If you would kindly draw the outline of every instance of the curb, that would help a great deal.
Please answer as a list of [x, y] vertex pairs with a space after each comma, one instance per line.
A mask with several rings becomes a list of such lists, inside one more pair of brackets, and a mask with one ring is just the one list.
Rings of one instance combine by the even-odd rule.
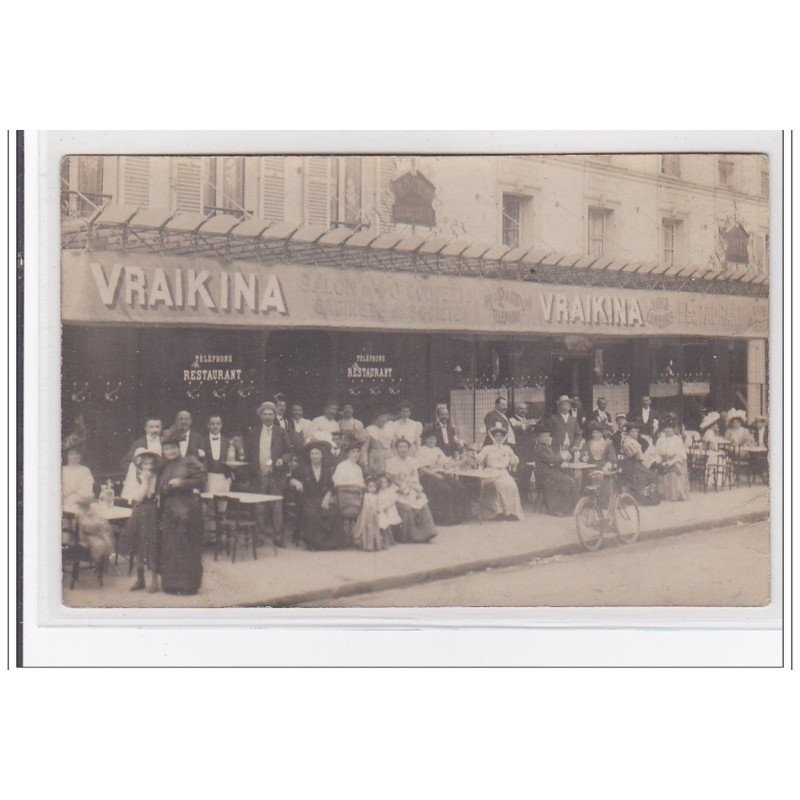
[[[573, 555], [587, 553], [576, 539], [575, 542], [546, 549], [525, 552], [457, 564], [401, 575], [395, 575], [363, 581], [356, 581], [329, 588], [281, 596], [266, 601], [241, 604], [236, 607], [260, 608], [265, 607], [279, 608], [296, 607], [317, 602], [407, 587], [412, 585], [458, 577], [474, 572], [520, 565], [536, 560], [551, 558], [558, 555]], [[711, 520], [701, 520], [693, 523], [642, 531], [638, 541], [647, 541], [702, 530], [709, 530], [741, 524], [748, 524], [769, 519], [769, 509]]]

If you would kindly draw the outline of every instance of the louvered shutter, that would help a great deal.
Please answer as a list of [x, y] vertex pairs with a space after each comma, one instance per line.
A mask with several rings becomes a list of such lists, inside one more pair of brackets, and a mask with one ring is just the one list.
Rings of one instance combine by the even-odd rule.
[[304, 210], [305, 222], [311, 225], [320, 225], [329, 226], [330, 222], [329, 216], [330, 210], [330, 157], [313, 156], [307, 157], [305, 168]]
[[261, 162], [261, 214], [262, 218], [275, 222], [285, 221], [285, 158], [278, 156], [264, 156]]
[[151, 160], [149, 156], [124, 156], [122, 160], [122, 194], [124, 203], [137, 205], [148, 209], [150, 200]]
[[178, 158], [173, 161], [173, 169], [172, 176], [174, 205], [179, 212], [202, 214], [204, 210], [203, 195], [203, 172], [201, 159], [197, 157], [190, 158]]

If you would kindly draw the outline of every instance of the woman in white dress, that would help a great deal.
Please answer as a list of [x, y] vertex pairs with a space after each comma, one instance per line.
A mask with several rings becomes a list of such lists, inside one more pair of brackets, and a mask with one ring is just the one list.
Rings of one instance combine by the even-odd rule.
[[659, 435], [654, 445], [648, 448], [644, 455], [646, 463], [655, 465], [659, 474], [657, 485], [661, 499], [669, 501], [683, 501], [689, 499], [689, 491], [687, 461], [687, 453], [681, 436], [676, 433], [676, 423], [673, 417], [667, 417], [661, 421]]
[[738, 447], [753, 444], [752, 433], [745, 427], [746, 417], [746, 411], [732, 409], [728, 411], [726, 421], [727, 426], [725, 436], [731, 443]]
[[415, 456], [421, 443], [423, 428], [422, 424], [418, 421], [411, 419], [411, 413], [412, 409], [409, 402], [403, 400], [398, 407], [398, 419], [388, 424], [392, 434], [393, 448], [399, 439], [404, 439], [410, 443], [411, 449], [411, 455]]
[[82, 464], [82, 452], [77, 446], [70, 446], [66, 452], [66, 463], [62, 468], [62, 507], [65, 512], [80, 513], [81, 507], [94, 500], [94, 480], [90, 469]]
[[714, 410], [704, 417], [699, 426], [702, 433], [701, 441], [705, 447], [707, 459], [706, 479], [709, 485], [717, 488], [721, 488], [729, 458], [719, 446], [729, 441], [720, 435], [720, 429], [719, 424], [720, 414]]
[[397, 509], [402, 522], [396, 537], [398, 541], [419, 543], [429, 541], [437, 535], [427, 498], [420, 483], [419, 472], [419, 463], [410, 453], [410, 442], [400, 438], [395, 445], [397, 455], [386, 461], [386, 472], [398, 486]]
[[485, 517], [498, 519], [524, 519], [518, 487], [509, 470], [514, 468], [519, 464], [519, 459], [510, 447], [504, 443], [507, 431], [501, 425], [497, 425], [489, 431], [493, 442], [484, 446], [478, 456], [478, 465], [483, 468], [496, 471], [496, 477], [482, 478], [480, 504]]
[[378, 475], [385, 471], [386, 462], [392, 455], [393, 434], [389, 422], [389, 415], [382, 412], [377, 415], [372, 425], [367, 426], [364, 432], [364, 438], [361, 451], [361, 465], [366, 475]]

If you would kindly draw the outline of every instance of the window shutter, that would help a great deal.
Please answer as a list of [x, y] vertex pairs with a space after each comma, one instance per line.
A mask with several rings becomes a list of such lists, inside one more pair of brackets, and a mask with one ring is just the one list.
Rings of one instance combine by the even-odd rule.
[[304, 214], [306, 223], [312, 225], [320, 225], [329, 226], [330, 222], [329, 216], [330, 208], [330, 157], [318, 156], [312, 156], [306, 158], [304, 198]]
[[178, 158], [173, 161], [173, 185], [175, 205], [176, 209], [181, 212], [202, 214], [204, 209], [203, 196], [203, 186], [202, 163], [200, 158], [195, 157], [191, 158]]
[[278, 156], [264, 156], [261, 161], [261, 214], [262, 218], [275, 222], [285, 221], [285, 158]]
[[122, 195], [124, 203], [138, 205], [144, 208], [148, 208], [150, 199], [150, 182], [151, 160], [149, 156], [123, 156], [122, 161]]

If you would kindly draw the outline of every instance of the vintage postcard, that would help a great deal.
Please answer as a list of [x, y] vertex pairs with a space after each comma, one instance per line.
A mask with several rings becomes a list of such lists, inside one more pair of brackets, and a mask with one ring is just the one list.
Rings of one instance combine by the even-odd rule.
[[62, 599], [65, 606], [88, 608], [583, 606], [762, 606], [770, 602], [769, 161], [762, 153], [652, 153], [449, 156], [368, 155], [68, 156], [61, 161], [62, 481]]

